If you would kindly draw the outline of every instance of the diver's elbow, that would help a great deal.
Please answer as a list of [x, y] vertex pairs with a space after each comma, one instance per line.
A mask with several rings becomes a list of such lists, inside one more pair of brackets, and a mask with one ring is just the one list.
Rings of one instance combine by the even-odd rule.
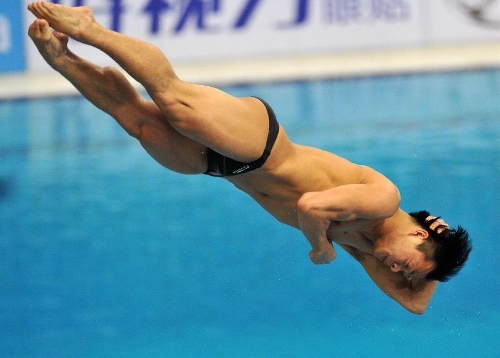
[[427, 307], [427, 305], [421, 304], [413, 304], [409, 305], [406, 305], [405, 308], [412, 313], [419, 315], [423, 315], [426, 311]]

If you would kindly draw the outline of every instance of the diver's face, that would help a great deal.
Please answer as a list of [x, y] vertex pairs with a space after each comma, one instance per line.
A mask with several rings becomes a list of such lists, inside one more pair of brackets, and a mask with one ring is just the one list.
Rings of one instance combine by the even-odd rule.
[[387, 266], [394, 272], [402, 272], [408, 278], [425, 278], [427, 274], [431, 272], [435, 264], [426, 258], [423, 252], [420, 251], [416, 248], [426, 240], [419, 235], [413, 234], [409, 234], [401, 237], [387, 237], [381, 238], [379, 242], [375, 242], [374, 249], [374, 254]]

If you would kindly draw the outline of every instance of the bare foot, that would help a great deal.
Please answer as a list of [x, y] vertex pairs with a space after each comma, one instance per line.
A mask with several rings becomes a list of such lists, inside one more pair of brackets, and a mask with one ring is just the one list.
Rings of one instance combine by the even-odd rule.
[[29, 27], [28, 33], [43, 58], [53, 67], [57, 65], [57, 60], [64, 56], [66, 56], [68, 52], [67, 46], [68, 40], [68, 36], [58, 32], [52, 33], [52, 32], [47, 21], [42, 19], [37, 19]]
[[84, 38], [97, 23], [94, 18], [91, 8], [86, 6], [73, 7], [41, 1], [31, 3], [28, 6], [28, 10], [32, 12], [37, 18], [46, 20], [53, 29], [62, 33], [66, 34], [70, 37], [85, 43]]

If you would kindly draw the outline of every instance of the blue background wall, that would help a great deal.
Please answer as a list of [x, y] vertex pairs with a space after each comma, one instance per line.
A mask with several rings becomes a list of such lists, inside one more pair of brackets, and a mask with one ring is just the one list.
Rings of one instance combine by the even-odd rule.
[[0, 72], [17, 72], [25, 70], [24, 42], [24, 33], [22, 11], [23, 4], [17, 0], [2, 0], [0, 3]]

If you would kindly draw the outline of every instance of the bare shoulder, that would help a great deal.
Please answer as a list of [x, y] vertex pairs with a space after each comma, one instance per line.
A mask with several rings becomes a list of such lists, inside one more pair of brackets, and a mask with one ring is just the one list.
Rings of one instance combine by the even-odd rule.
[[395, 184], [388, 178], [383, 174], [367, 166], [359, 165], [359, 170], [360, 176], [358, 180], [359, 184], [365, 184], [376, 189], [376, 190], [380, 196], [384, 196], [388, 200], [393, 200], [399, 204], [401, 197], [399, 190]]
[[376, 170], [368, 166], [364, 165], [357, 165], [360, 177], [359, 178], [359, 184], [371, 184], [390, 185], [394, 185], [392, 181], [383, 174]]

